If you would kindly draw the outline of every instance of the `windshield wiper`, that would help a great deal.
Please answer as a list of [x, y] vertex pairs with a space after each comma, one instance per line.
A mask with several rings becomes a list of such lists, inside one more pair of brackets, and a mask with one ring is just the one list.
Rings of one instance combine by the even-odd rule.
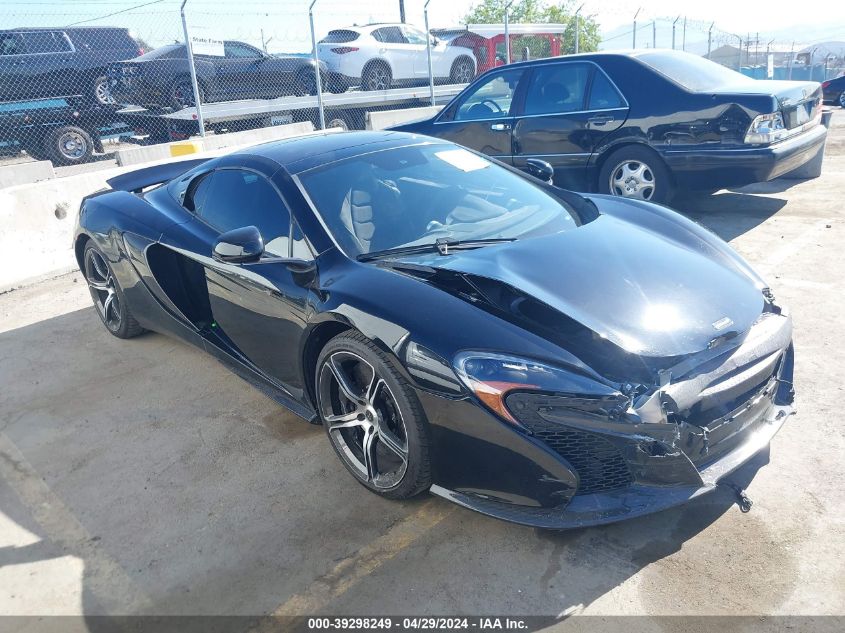
[[442, 255], [448, 255], [451, 251], [475, 249], [490, 245], [511, 242], [517, 238], [498, 238], [476, 239], [456, 240], [448, 238], [439, 238], [433, 243], [403, 247], [399, 247], [366, 253], [356, 256], [358, 261], [369, 261], [383, 258], [422, 253], [436, 252]]

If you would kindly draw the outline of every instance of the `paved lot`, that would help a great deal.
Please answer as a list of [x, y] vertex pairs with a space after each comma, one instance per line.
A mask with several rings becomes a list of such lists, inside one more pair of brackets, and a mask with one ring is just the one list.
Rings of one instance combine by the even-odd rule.
[[845, 117], [837, 112], [824, 177], [811, 182], [780, 182], [678, 200], [675, 206], [727, 239], [769, 279], [778, 298], [792, 307], [795, 320], [797, 405], [799, 412], [773, 441], [770, 457], [760, 456], [743, 473], [755, 507], [746, 515], [721, 491], [679, 509], [613, 526], [560, 533], [537, 531], [492, 520], [431, 497], [403, 503], [383, 501], [353, 482], [334, 455], [321, 429], [302, 423], [200, 352], [155, 333], [125, 343], [108, 335], [99, 323], [78, 273], [0, 295], [0, 614], [51, 613], [261, 614], [266, 613], [497, 613], [546, 614], [845, 614], [845, 497], [841, 476], [845, 447], [840, 403], [845, 394], [845, 335], [842, 328], [845, 221], [841, 193], [845, 184]]

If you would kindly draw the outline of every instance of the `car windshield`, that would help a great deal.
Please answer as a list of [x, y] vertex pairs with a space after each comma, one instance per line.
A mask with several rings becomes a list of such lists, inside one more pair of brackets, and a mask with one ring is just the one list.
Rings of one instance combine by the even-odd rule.
[[570, 230], [579, 225], [576, 214], [565, 203], [519, 175], [479, 155], [454, 145], [426, 144], [377, 151], [315, 168], [300, 175], [302, 185], [337, 242], [349, 256], [356, 257], [375, 252], [436, 244], [437, 240], [450, 242], [518, 239]]
[[719, 64], [695, 55], [678, 52], [650, 52], [636, 55], [637, 59], [687, 89], [694, 92], [704, 92], [747, 82], [754, 82], [755, 80]]

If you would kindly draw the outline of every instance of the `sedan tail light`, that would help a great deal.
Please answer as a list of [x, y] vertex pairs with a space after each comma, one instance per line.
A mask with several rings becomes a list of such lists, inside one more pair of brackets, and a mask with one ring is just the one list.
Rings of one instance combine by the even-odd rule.
[[822, 88], [825, 89], [829, 86], [831, 82], [828, 80], [829, 81], [824, 81], [822, 84]]
[[340, 47], [332, 48], [331, 51], [338, 54], [344, 54], [352, 52], [356, 52], [360, 49], [356, 47], [350, 47]]
[[766, 144], [775, 142], [783, 138], [789, 134], [785, 127], [782, 114], [779, 112], [757, 116], [752, 122], [745, 137], [745, 143], [752, 144]]

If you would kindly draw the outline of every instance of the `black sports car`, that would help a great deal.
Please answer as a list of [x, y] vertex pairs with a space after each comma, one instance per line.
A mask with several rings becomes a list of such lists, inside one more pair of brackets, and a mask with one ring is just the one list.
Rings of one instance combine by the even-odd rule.
[[[204, 103], [228, 100], [270, 98], [291, 95], [316, 94], [315, 61], [310, 58], [295, 56], [272, 56], [246, 43], [234, 41], [224, 41], [223, 56], [194, 54], [200, 101]], [[111, 64], [108, 68], [109, 89], [113, 98], [119, 103], [151, 107], [171, 107], [177, 109], [194, 105], [194, 97], [186, 48], [184, 44], [173, 44], [160, 47], [136, 58]], [[321, 76], [325, 82], [326, 66], [321, 62]]]
[[208, 351], [290, 410], [325, 429], [338, 456], [359, 483], [387, 498], [404, 498], [428, 490], [486, 514], [531, 525], [558, 528], [605, 523], [677, 505], [708, 491], [767, 444], [792, 410], [792, 319], [775, 301], [768, 287], [728, 245], [690, 220], [652, 203], [598, 195], [581, 197], [446, 141], [394, 132], [359, 132], [311, 136], [261, 145], [219, 158], [167, 164], [113, 177], [110, 190], [83, 200], [74, 247], [100, 318], [113, 335], [126, 339], [150, 329], [176, 336]]

